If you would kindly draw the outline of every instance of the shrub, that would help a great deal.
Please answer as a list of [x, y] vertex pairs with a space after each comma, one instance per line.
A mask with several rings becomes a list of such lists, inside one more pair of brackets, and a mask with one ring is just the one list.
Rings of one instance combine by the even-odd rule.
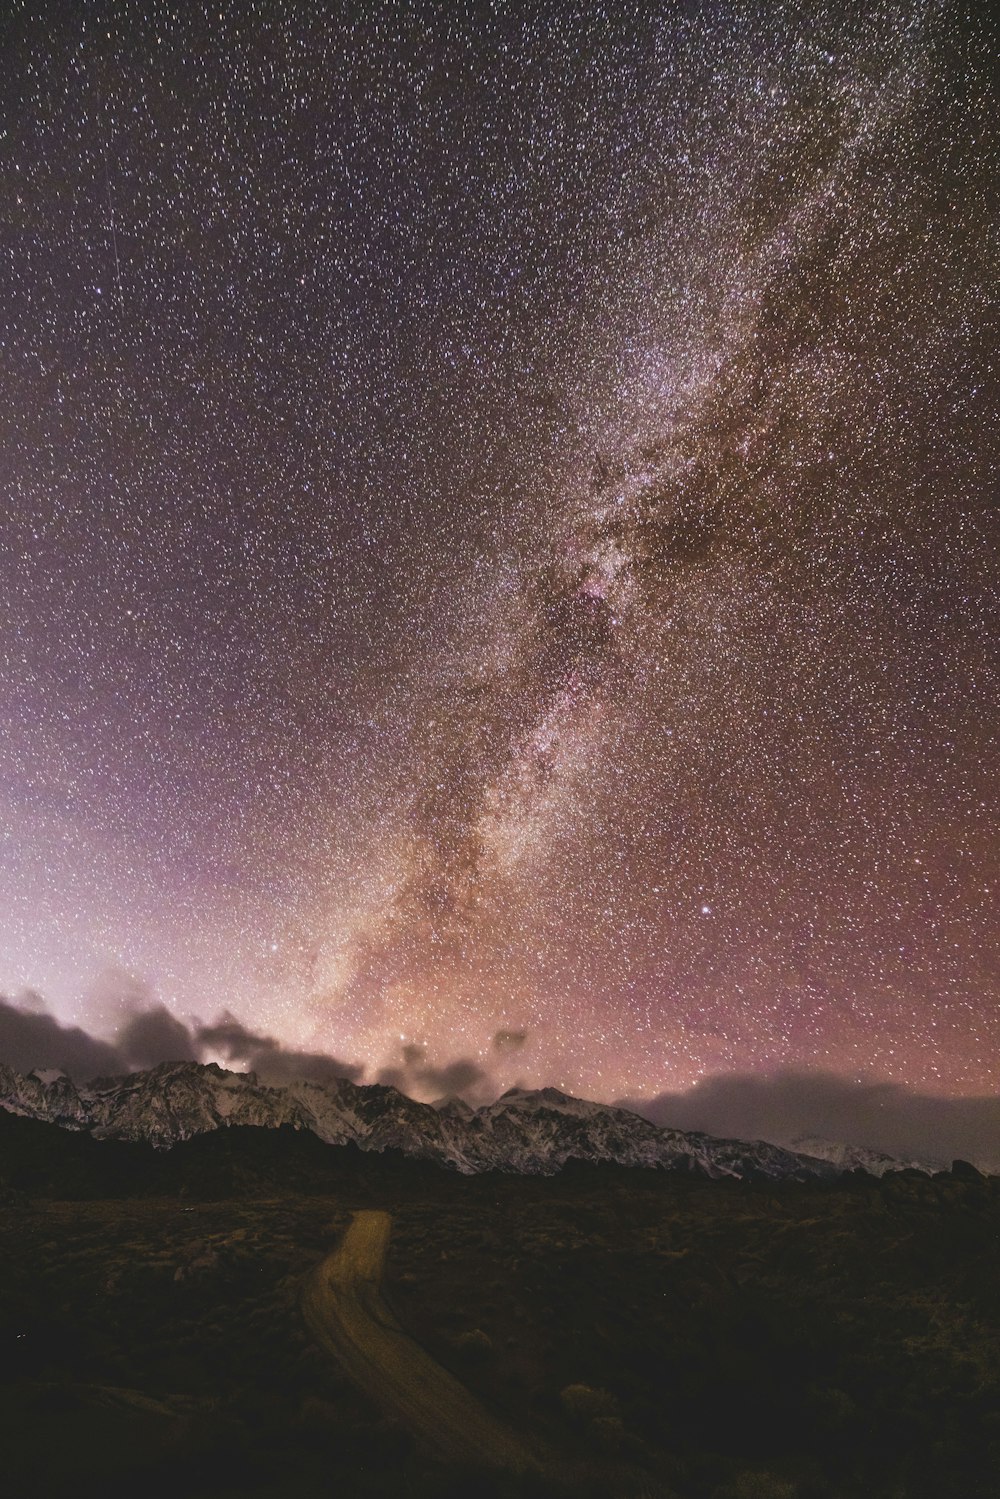
[[611, 1393], [603, 1389], [591, 1387], [581, 1383], [567, 1386], [560, 1392], [560, 1401], [565, 1413], [576, 1420], [591, 1421], [603, 1418], [612, 1419], [618, 1417], [618, 1403]]

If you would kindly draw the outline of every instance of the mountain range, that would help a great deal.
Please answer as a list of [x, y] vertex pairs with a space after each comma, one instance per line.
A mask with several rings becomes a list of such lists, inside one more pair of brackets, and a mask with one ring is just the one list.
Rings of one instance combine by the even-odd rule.
[[391, 1087], [340, 1080], [322, 1084], [304, 1080], [270, 1087], [251, 1072], [230, 1072], [213, 1063], [167, 1062], [146, 1071], [97, 1080], [80, 1087], [62, 1073], [33, 1072], [23, 1076], [0, 1063], [0, 1109], [100, 1139], [141, 1142], [164, 1148], [198, 1135], [234, 1126], [304, 1129], [330, 1145], [352, 1144], [366, 1152], [394, 1151], [467, 1174], [491, 1171], [536, 1175], [554, 1174], [569, 1160], [684, 1171], [708, 1177], [789, 1179], [832, 1178], [857, 1168], [877, 1176], [908, 1166], [932, 1172], [936, 1164], [898, 1161], [880, 1152], [816, 1139], [801, 1140], [793, 1150], [767, 1142], [724, 1139], [660, 1127], [624, 1108], [574, 1098], [555, 1089], [513, 1089], [478, 1110], [456, 1097], [433, 1104], [419, 1102]]

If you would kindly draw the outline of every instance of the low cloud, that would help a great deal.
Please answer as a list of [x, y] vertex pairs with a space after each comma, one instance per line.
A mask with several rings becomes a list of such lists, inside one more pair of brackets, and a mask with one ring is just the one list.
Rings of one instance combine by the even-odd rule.
[[129, 1070], [143, 1070], [165, 1060], [176, 1061], [200, 1060], [200, 1054], [194, 1038], [186, 1026], [161, 1005], [156, 1005], [151, 1008], [137, 1011], [126, 1021], [117, 1040], [117, 1046]]
[[340, 1079], [359, 1080], [362, 1068], [329, 1055], [286, 1048], [275, 1039], [251, 1031], [225, 1011], [213, 1025], [185, 1024], [163, 1005], [151, 1002], [144, 989], [135, 989], [133, 1007], [127, 1010], [121, 990], [116, 991], [117, 1022], [114, 1040], [102, 1040], [77, 1027], [66, 1027], [46, 1011], [38, 995], [30, 993], [19, 1003], [0, 996], [0, 1062], [23, 1074], [33, 1070], [58, 1069], [82, 1083], [99, 1076], [113, 1076], [150, 1068], [162, 1062], [205, 1061], [213, 1054], [254, 1072], [266, 1083], [279, 1084], [301, 1079], [325, 1083]]
[[377, 1072], [374, 1082], [379, 1085], [396, 1089], [405, 1092], [407, 1080], [406, 1072], [400, 1067], [384, 1067]]
[[950, 1163], [955, 1158], [969, 1160], [984, 1170], [1000, 1171], [1000, 1098], [991, 1096], [951, 1099], [922, 1094], [891, 1083], [849, 1080], [832, 1073], [785, 1070], [768, 1075], [722, 1075], [706, 1080], [684, 1093], [665, 1093], [651, 1099], [624, 1099], [622, 1103], [662, 1126], [745, 1139], [761, 1138], [784, 1146], [809, 1136], [880, 1150], [897, 1157]]
[[428, 1060], [426, 1046], [407, 1042], [401, 1049], [401, 1064], [383, 1068], [377, 1075], [376, 1081], [385, 1086], [392, 1086], [405, 1093], [431, 1100], [443, 1097], [460, 1096], [471, 1102], [484, 1102], [495, 1096], [495, 1088], [487, 1071], [475, 1059], [463, 1057], [439, 1064]]
[[0, 995], [0, 1062], [23, 1074], [33, 1069], [58, 1069], [78, 1079], [86, 1079], [123, 1070], [120, 1053], [114, 1047], [91, 1036], [80, 1028], [63, 1026], [53, 1017], [38, 1008], [38, 996], [33, 994], [23, 1008]]
[[[103, 982], [102, 995], [106, 1013], [115, 1030], [113, 1040], [102, 1040], [77, 1027], [66, 1027], [46, 1011], [41, 997], [31, 992], [16, 1002], [0, 996], [0, 1061], [21, 1073], [50, 1069], [64, 1071], [78, 1083], [148, 1069], [161, 1063], [217, 1060], [238, 1070], [253, 1071], [264, 1084], [276, 1086], [303, 1079], [326, 1085], [339, 1080], [362, 1081], [364, 1068], [329, 1054], [288, 1048], [274, 1038], [253, 1030], [226, 1010], [213, 1023], [183, 1022], [161, 1003], [153, 1002], [147, 988], [130, 976], [114, 973]], [[455, 1095], [480, 1104], [494, 1098], [497, 1089], [487, 1070], [469, 1056], [438, 1062], [429, 1058], [425, 1046], [409, 1042], [402, 1047], [400, 1064], [382, 1069], [376, 1081], [425, 1100]], [[512, 1033], [515, 1047], [522, 1044], [521, 1033]]]
[[443, 1095], [465, 1095], [482, 1088], [488, 1081], [488, 1075], [477, 1063], [468, 1058], [460, 1058], [439, 1066], [426, 1065], [420, 1070], [419, 1078], [423, 1086]]
[[221, 1054], [227, 1061], [242, 1063], [265, 1083], [278, 1084], [299, 1080], [327, 1083], [340, 1079], [358, 1080], [363, 1074], [360, 1067], [328, 1055], [286, 1048], [277, 1040], [251, 1031], [228, 1012], [224, 1012], [220, 1019], [212, 1025], [198, 1027], [194, 1034], [194, 1040], [202, 1055], [208, 1050]]

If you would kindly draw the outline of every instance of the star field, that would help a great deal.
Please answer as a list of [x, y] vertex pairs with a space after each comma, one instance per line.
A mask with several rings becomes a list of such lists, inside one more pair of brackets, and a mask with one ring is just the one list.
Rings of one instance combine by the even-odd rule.
[[995, 38], [976, 10], [913, 0], [868, 6], [14, 4], [5, 24], [0, 156], [5, 221], [0, 246], [0, 992], [38, 991], [60, 1021], [111, 1036], [137, 995], [207, 1023], [226, 1009], [246, 1026], [420, 1089], [419, 1068], [466, 1058], [496, 1087], [521, 1079], [605, 1098], [683, 1088], [712, 1073], [815, 1066], [960, 1095], [1000, 1085], [1000, 964], [997, 951], [998, 615]]

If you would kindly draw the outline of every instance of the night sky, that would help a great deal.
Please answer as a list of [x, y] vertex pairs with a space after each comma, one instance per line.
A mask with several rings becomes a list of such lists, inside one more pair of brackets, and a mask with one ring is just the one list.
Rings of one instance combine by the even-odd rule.
[[998, 138], [994, 38], [979, 12], [942, 4], [102, 4], [8, 4], [0, 76], [0, 992], [111, 1040], [136, 1005], [161, 1003], [184, 1024], [229, 1013], [252, 1030], [431, 1094], [446, 1063], [469, 1058], [494, 1091], [519, 1079], [605, 1098], [678, 1090], [712, 1074], [817, 1068], [956, 1096], [1000, 1087], [1000, 963], [997, 949], [1000, 579], [996, 501]]

